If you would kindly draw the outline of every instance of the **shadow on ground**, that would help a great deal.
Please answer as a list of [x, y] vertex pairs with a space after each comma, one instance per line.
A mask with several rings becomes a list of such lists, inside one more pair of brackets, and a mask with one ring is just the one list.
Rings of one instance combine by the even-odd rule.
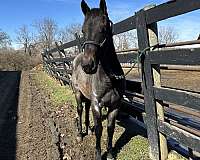
[[[145, 137], [147, 137], [146, 129], [144, 129], [144, 127], [140, 125], [138, 124], [140, 123], [136, 123], [136, 120], [135, 120], [130, 116], [126, 117], [119, 117], [117, 124], [125, 129], [125, 130], [119, 138], [115, 144], [114, 149], [113, 147], [114, 157], [116, 160], [117, 155], [124, 146], [134, 137], [139, 135]], [[102, 157], [104, 159], [106, 159], [106, 153], [104, 153]]]
[[5, 71], [6, 72], [0, 72], [0, 159], [5, 160], [15, 160], [16, 158], [16, 137], [17, 119], [18, 101], [19, 93], [19, 89], [21, 72], [17, 71], [13, 71], [9, 72]]

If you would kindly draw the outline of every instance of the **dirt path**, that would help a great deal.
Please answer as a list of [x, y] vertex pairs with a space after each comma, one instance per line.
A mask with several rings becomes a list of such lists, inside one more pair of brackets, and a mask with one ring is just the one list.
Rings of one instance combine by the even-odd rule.
[[[36, 85], [36, 81], [37, 71], [32, 71], [28, 72], [6, 72], [0, 73], [0, 97], [1, 95], [0, 104], [0, 160], [91, 160], [95, 159], [95, 135], [87, 135], [82, 142], [78, 143], [76, 136], [75, 120], [76, 116], [76, 109], [71, 105], [67, 104], [57, 107], [51, 105], [50, 102], [49, 95], [44, 93], [43, 89]], [[130, 119], [123, 119], [117, 122], [113, 141], [116, 159], [121, 160], [125, 158], [128, 159], [137, 160], [142, 159], [149, 160], [148, 153], [147, 141], [142, 137], [143, 141], [140, 146], [141, 136], [146, 137], [144, 128], [135, 123], [130, 123]], [[106, 159], [106, 141], [107, 143], [106, 121], [103, 122], [102, 149], [103, 159]], [[125, 147], [130, 143], [136, 145], [128, 145], [135, 147], [129, 148]], [[137, 135], [141, 135], [139, 140]]]
[[[0, 87], [1, 91], [0, 108], [0, 160], [53, 160], [66, 159], [83, 160], [94, 159], [93, 148], [93, 144], [92, 146], [89, 137], [85, 142], [78, 144], [76, 138], [74, 124], [74, 120], [76, 113], [72, 106], [65, 105], [57, 108], [50, 105], [48, 96], [44, 95], [42, 91], [34, 83], [34, 72], [22, 72], [21, 77], [19, 72], [2, 72], [0, 75]], [[94, 144], [94, 136], [92, 136], [93, 142]]]
[[58, 143], [58, 135], [56, 131], [56, 128], [51, 120], [50, 121], [49, 115], [45, 109], [47, 107], [46, 99], [37, 89], [31, 82], [30, 78], [31, 76], [29, 72], [20, 72], [0, 72], [0, 112], [0, 160], [30, 160], [34, 159], [43, 160], [41, 159], [48, 160], [52, 159], [56, 160], [60, 159], [59, 149], [56, 143]]
[[[49, 111], [48, 115], [51, 115], [55, 124], [57, 131], [58, 131], [59, 147], [58, 147], [61, 159], [70, 160], [91, 160], [95, 159], [95, 138], [94, 134], [92, 135], [85, 136], [82, 142], [80, 143], [77, 141], [76, 136], [75, 117], [76, 119], [76, 108], [68, 103], [67, 103], [61, 106], [57, 107], [56, 107], [45, 105], [44, 106], [48, 107], [45, 109]], [[114, 135], [113, 143], [115, 150], [115, 157], [117, 157], [120, 151], [132, 138], [137, 136], [138, 135], [145, 136], [145, 130], [140, 126], [138, 124], [128, 123], [128, 120], [121, 120], [116, 127], [116, 131]], [[103, 120], [103, 124], [104, 130], [103, 128], [102, 143], [102, 153], [103, 159], [106, 159], [106, 152], [107, 132], [106, 128], [107, 122]], [[149, 159], [147, 154], [148, 150], [146, 146], [146, 153], [144, 150], [143, 155], [141, 155], [139, 159], [137, 158], [133, 160], [138, 160], [142, 158], [146, 160]], [[36, 78], [35, 76], [31, 76], [31, 82], [34, 83]], [[37, 90], [37, 92], [41, 93], [45, 92], [41, 89]], [[115, 159], [121, 160], [124, 158], [117, 158]], [[47, 98], [46, 102], [48, 105], [48, 100]], [[34, 84], [32, 84], [32, 86], [37, 86]], [[138, 148], [144, 148], [139, 146]], [[139, 153], [135, 153], [136, 155]], [[43, 108], [42, 105], [41, 108]]]
[[[76, 131], [75, 124], [76, 110], [72, 105], [66, 104], [59, 107], [55, 107], [51, 106], [47, 95], [43, 93], [43, 90], [37, 87], [34, 79], [36, 72], [32, 71], [30, 72], [22, 72], [21, 81], [20, 80], [20, 73], [16, 72], [6, 72], [0, 73], [0, 87], [1, 91], [5, 88], [8, 88], [3, 92], [1, 92], [0, 106], [1, 111], [0, 114], [0, 160], [59, 160], [63, 159], [68, 160], [90, 160], [94, 159], [95, 137], [94, 135], [85, 136], [83, 142], [79, 143], [76, 138]], [[129, 134], [128, 137], [126, 130], [118, 125], [116, 126], [117, 133], [114, 139], [116, 153], [116, 157], [119, 151], [135, 134]], [[106, 129], [104, 129], [102, 139], [102, 152], [104, 159], [106, 156], [105, 150], [106, 146]], [[106, 121], [103, 122], [104, 128], [106, 128]], [[20, 92], [18, 89], [20, 86]], [[120, 125], [124, 127], [122, 123]]]
[[17, 135], [18, 139], [17, 141], [17, 145], [16, 160], [32, 160], [36, 159], [41, 160], [59, 159], [60, 157], [58, 148], [56, 144], [58, 141], [58, 135], [52, 132], [55, 128], [52, 123], [50, 126], [49, 124], [51, 121], [50, 116], [45, 109], [48, 106], [46, 102], [48, 99], [43, 96], [38, 90], [36, 86], [32, 83], [31, 78], [31, 73], [25, 72], [22, 75], [22, 80], [20, 85], [21, 89], [20, 91], [18, 115]]

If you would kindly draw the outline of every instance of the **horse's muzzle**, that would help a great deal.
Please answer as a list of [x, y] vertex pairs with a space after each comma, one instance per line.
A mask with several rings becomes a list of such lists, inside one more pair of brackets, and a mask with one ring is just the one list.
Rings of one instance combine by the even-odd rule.
[[97, 65], [96, 65], [95, 61], [91, 61], [88, 63], [83, 63], [82, 65], [83, 71], [87, 74], [92, 74], [96, 73], [97, 69]]
[[88, 43], [87, 42], [84, 46], [84, 55], [82, 59], [82, 67], [84, 72], [88, 74], [92, 74], [96, 73], [98, 65], [97, 60], [97, 55], [98, 47], [96, 45]]

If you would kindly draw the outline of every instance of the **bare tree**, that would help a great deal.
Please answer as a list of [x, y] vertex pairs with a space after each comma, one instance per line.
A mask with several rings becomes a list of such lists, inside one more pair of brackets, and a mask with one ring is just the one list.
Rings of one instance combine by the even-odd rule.
[[17, 39], [16, 37], [17, 42], [23, 45], [24, 45], [24, 52], [27, 53], [28, 51], [29, 55], [31, 54], [30, 45], [33, 45], [31, 44], [33, 39], [31, 35], [30, 34], [30, 30], [29, 32], [28, 26], [24, 25], [23, 25], [17, 30], [16, 34], [17, 32]]
[[[60, 29], [58, 37], [58, 40], [62, 42], [68, 42], [76, 39], [77, 37], [75, 36], [82, 36], [82, 25], [78, 23], [73, 23], [75, 24], [71, 24], [67, 26], [64, 28]], [[70, 49], [68, 49], [71, 54], [71, 52], [75, 53], [78, 53], [79, 51], [78, 47], [76, 46]]]
[[[122, 50], [131, 48], [136, 47], [138, 47], [137, 39], [137, 35], [135, 31], [130, 31], [128, 32], [127, 32], [120, 34], [114, 36], [114, 42], [116, 50]], [[177, 41], [179, 36], [177, 31], [172, 27], [165, 27], [161, 26], [159, 32], [159, 43], [165, 44], [168, 43], [173, 43]]]
[[76, 34], [81, 35], [81, 24], [77, 23], [75, 23], [70, 25], [69, 25], [62, 29], [60, 29], [58, 39], [63, 42], [66, 42], [74, 40], [76, 38], [75, 34], [78, 33]]
[[136, 47], [137, 47], [137, 39], [136, 32], [132, 31], [127, 32], [123, 33], [122, 33], [114, 36], [114, 42], [116, 50], [122, 50], [131, 48]]
[[161, 26], [159, 29], [159, 37], [158, 35], [159, 39], [159, 43], [162, 44], [173, 43], [177, 41], [179, 36], [177, 31], [172, 27], [168, 26], [167, 27]]
[[7, 47], [11, 45], [11, 40], [8, 34], [0, 29], [0, 48], [9, 48]]
[[45, 18], [39, 21], [36, 21], [33, 26], [36, 28], [37, 32], [37, 39], [38, 43], [42, 44], [42, 48], [44, 48], [48, 49], [52, 48], [54, 44], [52, 43], [56, 40], [57, 28], [58, 28], [56, 23], [53, 19], [49, 18]]

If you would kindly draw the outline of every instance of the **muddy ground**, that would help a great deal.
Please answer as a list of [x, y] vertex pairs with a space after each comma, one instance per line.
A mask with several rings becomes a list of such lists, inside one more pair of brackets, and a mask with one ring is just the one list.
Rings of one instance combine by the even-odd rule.
[[[78, 160], [91, 160], [95, 159], [95, 138], [94, 133], [91, 135], [85, 136], [82, 142], [78, 142], [76, 138], [77, 131], [75, 123], [76, 117], [76, 109], [72, 104], [66, 103], [58, 107], [52, 106], [50, 103], [48, 96], [46, 96], [42, 89], [39, 88], [36, 84], [35, 76], [36, 72], [32, 72], [24, 74], [24, 77], [28, 77], [29, 74], [29, 80], [28, 79], [25, 81], [29, 81], [30, 87], [31, 93], [27, 93], [27, 95], [32, 95], [32, 100], [31, 105], [32, 111], [28, 114], [33, 113], [32, 117], [30, 118], [32, 122], [31, 126], [36, 128], [29, 132], [31, 133], [35, 132], [35, 136], [31, 136], [31, 145], [28, 147], [32, 155], [35, 154], [34, 158], [35, 157], [40, 157], [37, 159], [55, 159]], [[116, 133], [114, 138], [115, 150], [115, 157], [117, 157], [117, 154], [123, 146], [125, 146], [129, 142], [131, 138], [135, 136], [140, 135], [146, 137], [146, 132], [142, 127], [137, 124], [132, 125], [128, 123], [125, 119], [124, 121], [120, 121], [116, 127]], [[103, 159], [106, 159], [106, 141], [107, 143], [106, 121], [103, 121], [104, 131], [103, 129], [102, 144], [102, 153]], [[148, 154], [144, 154], [145, 159], [149, 159]], [[137, 128], [137, 132], [135, 129], [129, 129], [132, 127]], [[50, 144], [55, 146], [53, 148], [48, 145]], [[58, 157], [53, 157], [56, 153]], [[50, 120], [51, 124], [47, 124]], [[21, 156], [20, 152], [16, 152]], [[27, 126], [29, 124], [23, 123]], [[37, 147], [37, 150], [33, 149]], [[37, 116], [34, 115], [37, 113]], [[35, 146], [39, 145], [39, 147]], [[50, 153], [54, 152], [54, 154]]]
[[[0, 159], [5, 160], [57, 160], [61, 159], [72, 160], [94, 160], [95, 135], [85, 136], [83, 142], [79, 143], [76, 138], [76, 131], [75, 122], [76, 112], [75, 107], [67, 103], [58, 107], [52, 106], [49, 97], [41, 88], [37, 86], [35, 76], [38, 73], [35, 71], [31, 71], [22, 73], [20, 82], [20, 73], [11, 75], [4, 75], [0, 74], [0, 84], [1, 93], [1, 97], [9, 97], [9, 99], [1, 99], [0, 107], [5, 109], [5, 113], [1, 112], [0, 125]], [[130, 120], [122, 119], [117, 124], [115, 132], [114, 143], [115, 157], [120, 160], [119, 154], [121, 154], [121, 150], [125, 150], [124, 154], [133, 148], [126, 148], [126, 145], [131, 141], [133, 137], [137, 137], [139, 135], [145, 137], [146, 135], [145, 130], [140, 125], [131, 123], [129, 124]], [[191, 73], [181, 74], [182, 77], [178, 76], [181, 81], [174, 84], [169, 81], [171, 75], [173, 81], [179, 73], [173, 72], [165, 75], [162, 82], [166, 84], [175, 86], [180, 85], [185, 89], [191, 88], [196, 91], [200, 91], [198, 83], [200, 79], [199, 73]], [[132, 154], [135, 154], [135, 160], [139, 160], [141, 159], [148, 160], [148, 150], [137, 150], [137, 144]], [[106, 121], [103, 122], [104, 129], [102, 139], [102, 151], [104, 160], [106, 156]], [[183, 79], [191, 83], [187, 86], [181, 84]], [[140, 157], [136, 157], [135, 150], [141, 152]], [[18, 96], [18, 89], [20, 86], [20, 91]], [[196, 81], [191, 82], [191, 78]], [[5, 92], [3, 88], [7, 88]], [[126, 154], [122, 155], [123, 156], [127, 156]], [[19, 97], [19, 101], [16, 101]]]
[[[1, 114], [0, 135], [0, 160], [57, 160], [61, 159], [72, 160], [93, 160], [95, 155], [94, 152], [95, 142], [95, 138], [94, 134], [87, 136], [85, 136], [83, 142], [79, 143], [76, 138], [76, 129], [75, 125], [76, 111], [74, 106], [67, 104], [67, 103], [58, 107], [52, 106], [48, 95], [44, 94], [43, 90], [36, 85], [36, 81], [34, 77], [37, 73], [33, 71], [29, 72], [22, 72], [16, 75], [8, 74], [1, 76], [2, 88], [7, 88], [5, 95], [1, 92], [5, 99], [0, 105], [5, 111], [5, 112]], [[146, 136], [144, 129], [136, 124], [132, 128], [138, 128], [136, 133], [134, 129], [129, 129], [128, 122], [121, 122], [117, 126], [114, 140], [115, 148], [115, 158], [122, 147], [126, 145], [133, 136], [140, 135]], [[104, 129], [102, 139], [102, 155], [105, 160], [106, 154], [106, 129]], [[103, 124], [106, 128], [106, 123], [104, 120]], [[147, 158], [144, 159], [148, 159], [148, 154], [144, 154]], [[3, 104], [8, 102], [7, 107]], [[17, 92], [20, 87], [20, 93]], [[20, 75], [21, 73], [21, 82], [20, 79]], [[16, 91], [12, 88], [15, 87]]]
[[79, 160], [84, 159], [93, 159], [93, 153], [89, 154], [94, 150], [87, 147], [91, 145], [82, 145], [77, 142], [74, 133], [75, 131], [73, 119], [75, 118], [75, 112], [72, 106], [66, 104], [57, 108], [56, 108], [50, 104], [48, 96], [46, 96], [43, 91], [38, 88], [35, 83], [34, 74], [37, 74], [33, 72], [30, 73], [26, 72], [22, 76], [23, 82], [22, 80], [21, 86], [22, 90], [19, 104], [20, 107], [18, 113], [20, 114], [18, 115], [17, 136], [18, 137], [17, 144], [16, 159], [19, 160], [27, 159], [34, 160], [34, 159], [43, 160], [75, 159]]

